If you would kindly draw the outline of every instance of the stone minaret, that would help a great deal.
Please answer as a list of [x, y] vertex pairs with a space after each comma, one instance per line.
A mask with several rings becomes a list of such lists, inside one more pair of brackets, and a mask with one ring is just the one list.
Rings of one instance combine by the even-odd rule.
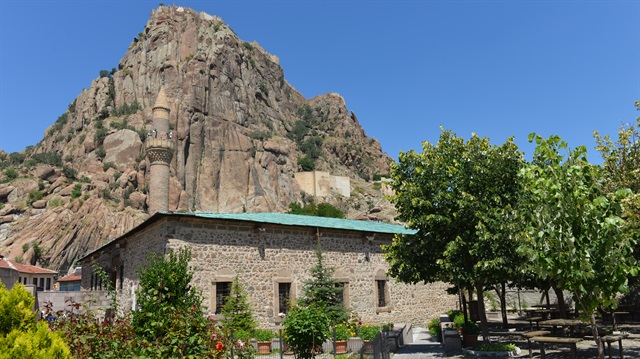
[[149, 203], [149, 214], [152, 215], [159, 211], [168, 211], [169, 197], [170, 163], [173, 155], [174, 147], [174, 143], [170, 136], [169, 123], [169, 109], [164, 89], [161, 86], [153, 110], [153, 129], [145, 143], [146, 155], [150, 164]]

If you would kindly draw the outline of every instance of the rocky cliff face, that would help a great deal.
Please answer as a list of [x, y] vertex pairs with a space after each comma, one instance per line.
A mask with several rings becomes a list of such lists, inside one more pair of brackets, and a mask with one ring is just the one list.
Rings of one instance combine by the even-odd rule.
[[[354, 114], [348, 111], [344, 100], [339, 94], [327, 94], [308, 100], [287, 83], [277, 57], [268, 53], [256, 43], [242, 42], [220, 18], [186, 8], [161, 6], [155, 12], [115, 69], [102, 72], [46, 132], [42, 142], [18, 154], [0, 153], [4, 172], [0, 188], [0, 251], [11, 258], [22, 257], [25, 262], [39, 260], [42, 265], [66, 269], [76, 258], [134, 227], [147, 217], [148, 167], [142, 153], [143, 143], [151, 130], [151, 109], [161, 85], [165, 89], [171, 110], [169, 119], [176, 147], [171, 166], [171, 187], [170, 210], [217, 212], [262, 211], [285, 211], [290, 202], [300, 200], [303, 195], [293, 177], [294, 172], [313, 168], [366, 181], [376, 174], [388, 174], [390, 158], [383, 153], [377, 140], [367, 137]], [[381, 195], [376, 193], [347, 200], [327, 198], [347, 211], [369, 205]]]

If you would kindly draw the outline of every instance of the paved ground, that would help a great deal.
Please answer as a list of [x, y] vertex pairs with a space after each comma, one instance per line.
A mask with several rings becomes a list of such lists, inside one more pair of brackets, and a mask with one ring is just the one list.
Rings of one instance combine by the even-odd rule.
[[[434, 340], [425, 328], [413, 328], [413, 339], [414, 343], [406, 345], [393, 355], [392, 359], [420, 359], [443, 358], [469, 358], [472, 356], [466, 356], [461, 352], [445, 354], [444, 346]], [[527, 342], [518, 333], [528, 330], [529, 322], [519, 321], [514, 318], [510, 318], [510, 326], [517, 331], [511, 333], [500, 328], [499, 323], [491, 323], [491, 337], [492, 341], [515, 344], [522, 349], [517, 358], [529, 358]], [[640, 323], [633, 324], [621, 324], [619, 330], [630, 333], [629, 339], [622, 340], [625, 358], [640, 358]], [[598, 358], [596, 343], [591, 340], [586, 340], [577, 344], [577, 357], [581, 359], [588, 359]], [[564, 345], [556, 346], [545, 345], [546, 358], [551, 359], [570, 358], [569, 346]], [[532, 346], [533, 358], [540, 358], [539, 346], [535, 342]], [[613, 346], [613, 358], [620, 358], [617, 342]], [[605, 351], [605, 357], [608, 358], [608, 352]]]

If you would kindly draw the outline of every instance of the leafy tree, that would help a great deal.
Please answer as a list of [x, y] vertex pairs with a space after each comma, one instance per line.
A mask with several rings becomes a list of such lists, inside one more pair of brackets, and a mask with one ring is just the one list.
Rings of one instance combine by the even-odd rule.
[[[637, 170], [640, 166], [640, 117], [637, 117], [635, 124], [628, 124], [619, 128], [616, 143], [608, 135], [603, 137], [595, 130], [594, 133], [597, 143], [596, 149], [601, 153], [603, 160], [603, 171], [604, 187], [607, 192], [611, 194], [622, 188], [629, 188], [633, 193], [624, 199], [624, 211], [621, 216], [626, 220], [625, 229], [635, 233], [640, 227], [640, 171]], [[630, 292], [622, 299], [625, 303], [633, 304], [640, 303], [640, 281], [638, 277], [629, 277]], [[636, 243], [634, 254], [636, 260], [640, 260], [640, 244]], [[635, 101], [635, 106], [640, 111], [640, 101]]]
[[147, 266], [138, 272], [140, 280], [140, 289], [137, 293], [139, 308], [132, 312], [132, 325], [137, 335], [146, 342], [156, 343], [159, 347], [153, 350], [153, 354], [163, 357], [172, 356], [198, 356], [207, 350], [208, 332], [208, 319], [203, 316], [201, 305], [201, 297], [195, 288], [190, 285], [194, 273], [188, 269], [188, 263], [191, 257], [189, 249], [184, 248], [177, 251], [170, 251], [166, 258], [155, 253], [147, 257]]
[[287, 337], [287, 343], [295, 355], [295, 359], [311, 359], [315, 357], [315, 354], [322, 345], [330, 336], [330, 328], [329, 319], [323, 308], [314, 303], [308, 306], [298, 305], [292, 308], [287, 314], [283, 323], [283, 327]]
[[252, 332], [257, 327], [257, 323], [253, 315], [249, 301], [243, 287], [240, 282], [238, 276], [236, 276], [231, 285], [231, 290], [222, 309], [222, 313], [224, 317], [222, 324], [225, 328], [229, 328], [235, 330], [241, 330], [247, 332]]
[[19, 358], [51, 358], [56, 359], [71, 358], [69, 349], [58, 334], [50, 332], [46, 323], [42, 322], [36, 324], [36, 313], [34, 309], [35, 298], [25, 288], [21, 283], [15, 283], [11, 290], [7, 290], [5, 286], [0, 281], [0, 359]]
[[31, 328], [36, 323], [36, 314], [34, 311], [34, 304], [35, 300], [33, 296], [27, 291], [23, 285], [16, 282], [11, 290], [7, 290], [1, 281], [0, 283], [0, 337], [5, 336], [14, 329], [25, 331]]
[[[590, 319], [600, 358], [604, 358], [603, 345], [599, 339], [594, 312], [598, 307], [616, 307], [616, 295], [621, 291], [625, 291], [627, 276], [637, 274], [636, 262], [632, 255], [633, 247], [636, 242], [635, 236], [624, 230], [624, 221], [620, 216], [623, 210], [622, 200], [630, 194], [630, 189], [620, 190], [608, 198], [602, 184], [602, 173], [599, 167], [588, 164], [585, 146], [567, 151], [567, 143], [557, 136], [552, 136], [546, 139], [532, 133], [530, 140], [536, 143], [533, 162], [524, 168], [522, 173], [526, 190], [525, 197], [527, 202], [522, 211], [528, 225], [521, 252], [527, 255], [540, 275], [556, 282], [560, 288], [572, 292], [577, 306], [585, 319]], [[565, 150], [567, 155], [560, 154], [561, 150]]]
[[452, 132], [443, 129], [436, 145], [423, 141], [423, 152], [400, 152], [398, 164], [392, 164], [393, 187], [396, 193], [392, 200], [399, 213], [397, 218], [419, 232], [413, 236], [397, 236], [391, 245], [385, 247], [385, 257], [390, 264], [389, 273], [400, 281], [408, 283], [443, 281], [453, 284], [458, 290], [475, 288], [478, 296], [479, 311], [484, 337], [489, 338], [484, 306], [483, 293], [484, 288], [506, 281], [509, 274], [508, 268], [517, 268], [520, 257], [515, 251], [516, 243], [514, 234], [516, 217], [513, 213], [519, 192], [518, 172], [523, 164], [522, 154], [510, 138], [502, 146], [492, 146], [487, 138], [480, 138], [475, 134], [466, 142]]
[[344, 213], [339, 209], [332, 205], [328, 203], [321, 203], [317, 204], [314, 202], [307, 204], [303, 206], [296, 202], [291, 202], [289, 205], [289, 212], [287, 213], [294, 214], [306, 215], [322, 217], [340, 218], [344, 218]]
[[323, 260], [322, 251], [318, 248], [316, 252], [317, 261], [315, 266], [310, 269], [311, 279], [304, 282], [303, 294], [299, 301], [300, 305], [307, 306], [314, 304], [325, 311], [330, 321], [333, 325], [344, 322], [348, 319], [347, 312], [342, 303], [342, 291], [341, 284], [333, 278], [334, 268], [325, 266]]

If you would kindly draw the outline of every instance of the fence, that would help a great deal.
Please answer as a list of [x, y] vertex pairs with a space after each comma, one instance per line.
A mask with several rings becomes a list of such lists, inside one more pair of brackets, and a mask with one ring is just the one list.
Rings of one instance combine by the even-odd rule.
[[[318, 353], [317, 357], [322, 358], [333, 358], [340, 357], [344, 358], [375, 359], [390, 359], [390, 353], [391, 349], [389, 332], [384, 332], [380, 331], [372, 341], [365, 341], [356, 337], [351, 338], [345, 341], [336, 340], [335, 335], [324, 343]], [[256, 359], [290, 359], [294, 357], [293, 352], [290, 352], [284, 339], [282, 330], [280, 329], [277, 334], [277, 338], [272, 340], [269, 347], [264, 347], [253, 339], [251, 343], [256, 350]], [[230, 354], [231, 359], [235, 359], [233, 351]]]

